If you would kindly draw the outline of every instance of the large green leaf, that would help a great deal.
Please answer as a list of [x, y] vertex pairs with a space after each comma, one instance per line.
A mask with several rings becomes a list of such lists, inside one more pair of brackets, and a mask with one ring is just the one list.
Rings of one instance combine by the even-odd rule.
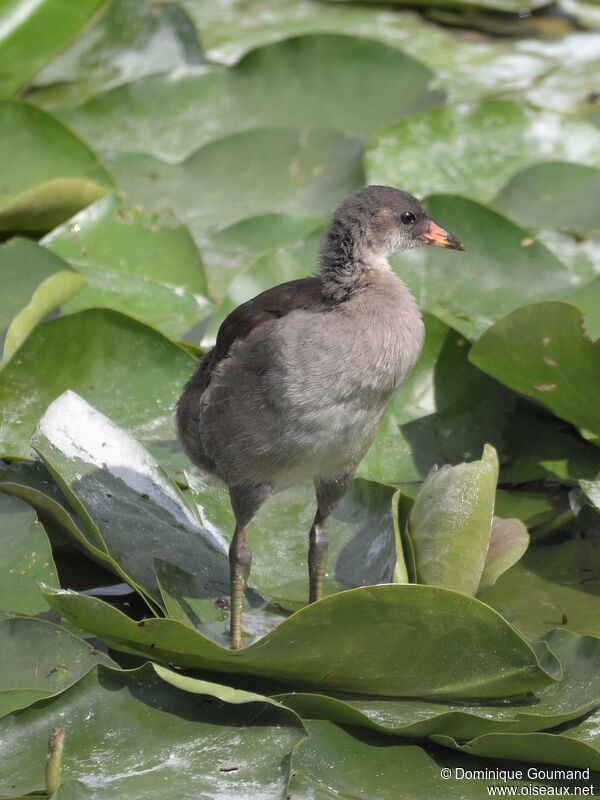
[[69, 265], [43, 248], [28, 240], [22, 239], [15, 239], [0, 247], [0, 279], [2, 283], [2, 299], [0, 303], [0, 343], [3, 347], [5, 360], [11, 357], [36, 325], [52, 310], [68, 299], [85, 285], [85, 280], [70, 269]]
[[0, 717], [25, 707], [40, 699], [60, 693], [75, 683], [99, 663], [112, 665], [112, 660], [64, 628], [43, 620], [21, 617], [0, 620], [0, 644], [2, 651], [2, 659], [0, 663]]
[[[544, 764], [561, 765], [584, 771], [600, 772], [600, 736], [598, 730], [600, 722], [600, 710], [590, 715], [579, 725], [561, 727], [560, 732], [540, 732], [515, 734], [507, 733], [496, 733], [486, 734], [459, 745], [454, 739], [443, 735], [435, 735], [431, 738], [438, 743], [482, 758], [516, 759]], [[577, 783], [593, 790], [595, 783], [590, 784], [584, 773]]]
[[94, 153], [61, 123], [47, 113], [26, 104], [5, 101], [0, 103], [0, 160], [4, 166], [2, 184], [0, 188], [0, 232], [14, 231], [37, 232], [49, 230], [104, 194], [113, 181]]
[[62, 771], [62, 780], [79, 780], [87, 791], [86, 797], [98, 800], [108, 795], [148, 800], [156, 797], [157, 788], [168, 782], [168, 796], [174, 800], [185, 800], [191, 797], [222, 797], [245, 800], [269, 797], [275, 800], [285, 800], [290, 768], [290, 754], [305, 736], [305, 731], [294, 713], [255, 695], [237, 698], [232, 702], [221, 699], [220, 686], [214, 695], [210, 684], [188, 681], [184, 690], [163, 679], [164, 673], [147, 666], [126, 672], [100, 667], [62, 695], [44, 704], [38, 704], [17, 715], [5, 718], [0, 725], [0, 797], [44, 789], [44, 766], [49, 732], [59, 719], [65, 731], [65, 744]]
[[584, 313], [584, 323], [585, 329], [589, 337], [594, 340], [600, 339], [600, 274], [595, 279], [577, 288], [565, 296], [564, 300], [570, 304], [578, 307]]
[[481, 460], [442, 468], [431, 473], [423, 484], [415, 500], [408, 522], [408, 528], [415, 554], [418, 582], [441, 586], [474, 596], [479, 586], [490, 541], [496, 488], [499, 468], [497, 454], [493, 447], [486, 445]]
[[129, 318], [108, 310], [89, 310], [46, 322], [35, 329], [16, 355], [0, 373], [0, 455], [12, 458], [31, 458], [33, 452], [29, 444], [29, 437], [49, 403], [69, 388], [74, 390], [137, 438], [171, 470], [181, 469], [189, 463], [177, 443], [173, 428], [173, 411], [175, 403], [194, 367], [194, 360], [184, 351], [155, 331]]
[[[325, 217], [304, 217], [281, 214], [266, 214], [242, 220], [217, 232], [211, 236], [202, 237], [199, 242], [207, 269], [210, 286], [213, 296], [223, 298], [226, 290], [238, 274], [246, 271], [262, 283], [269, 283], [263, 288], [268, 288], [282, 279], [279, 277], [271, 283], [267, 265], [270, 261], [261, 259], [262, 266], [260, 270], [254, 268], [253, 262], [270, 253], [288, 253], [297, 249], [308, 239], [312, 239], [322, 228], [326, 221]], [[316, 260], [316, 249], [313, 258], [308, 271], [313, 271]]]
[[0, 540], [1, 544], [0, 571], [2, 578], [0, 585], [0, 610], [34, 615], [46, 611], [48, 607], [39, 589], [38, 583], [43, 582], [51, 586], [58, 587], [58, 580], [50, 546], [46, 534], [33, 509], [19, 499], [0, 493]]
[[594, 343], [586, 336], [582, 312], [572, 305], [562, 302], [548, 302], [526, 306], [513, 312], [490, 328], [478, 341], [469, 354], [470, 360], [478, 367], [509, 387], [540, 402], [558, 416], [600, 437], [600, 408], [597, 399], [600, 394], [600, 339]]
[[416, 114], [379, 133], [368, 148], [366, 158], [367, 175], [370, 183], [390, 183], [420, 196], [436, 192], [450, 192], [481, 202], [489, 202], [514, 174], [539, 161], [564, 160], [591, 166], [600, 166], [600, 131], [584, 121], [547, 111], [537, 110], [508, 101], [490, 100], [477, 104], [459, 104], [440, 107]]
[[534, 165], [515, 175], [503, 188], [494, 201], [495, 208], [520, 225], [535, 228], [549, 227], [574, 233], [582, 238], [600, 232], [600, 222], [595, 211], [596, 200], [600, 193], [600, 170], [587, 166], [562, 162], [548, 162]]
[[542, 544], [530, 547], [519, 563], [502, 575], [491, 589], [481, 594], [481, 599], [494, 608], [519, 629], [534, 633], [541, 633], [556, 625], [563, 625], [571, 630], [600, 637], [600, 554], [596, 541], [573, 540], [560, 543]]
[[5, 0], [0, 11], [0, 96], [7, 96], [15, 92], [38, 71], [41, 67], [65, 45], [105, 2], [105, 0], [79, 0], [74, 4], [69, 0], [39, 0], [33, 3], [25, 3], [20, 0]]
[[147, 76], [187, 67], [194, 67], [202, 62], [202, 54], [195, 28], [183, 9], [174, 3], [147, 6], [135, 0], [120, 0], [109, 4], [106, 10], [94, 23], [81, 33], [74, 42], [41, 70], [32, 82], [28, 95], [37, 104], [49, 109], [77, 105], [94, 95], [120, 84]]
[[[330, 593], [357, 586], [391, 582], [396, 559], [391, 506], [393, 490], [386, 486], [362, 480], [355, 480], [331, 518], [330, 533], [331, 541], [324, 592]], [[316, 510], [314, 487], [310, 484], [302, 484], [276, 494], [262, 507], [248, 528], [248, 541], [253, 553], [251, 584], [264, 595], [287, 608], [296, 609], [306, 604], [308, 596], [307, 562], [308, 536]], [[230, 539], [235, 523], [226, 495], [220, 487], [211, 482], [189, 477], [202, 525]]]
[[155, 559], [159, 558], [181, 568], [193, 568], [203, 591], [201, 597], [213, 600], [229, 591], [229, 575], [227, 549], [224, 542], [218, 535], [200, 526], [175, 485], [170, 481], [150, 454], [130, 436], [73, 392], [66, 392], [48, 407], [32, 438], [33, 445], [83, 521], [90, 537], [98, 547], [106, 551], [129, 579], [160, 606], [161, 600], [154, 568]]
[[558, 662], [542, 647], [543, 668], [529, 643], [490, 608], [475, 599], [437, 587], [414, 585], [386, 585], [354, 589], [329, 596], [295, 613], [259, 641], [240, 651], [226, 650], [188, 626], [172, 619], [149, 619], [140, 624], [98, 599], [70, 592], [46, 590], [47, 601], [69, 621], [108, 640], [118, 649], [189, 668], [244, 674], [273, 679], [299, 687], [351, 691], [384, 696], [481, 698], [504, 697], [542, 688], [553, 680], [547, 669], [555, 672]]
[[[574, 782], [569, 780], [538, 778], [526, 775], [529, 767], [540, 769], [534, 753], [528, 752], [530, 764], [485, 760], [428, 745], [426, 749], [401, 739], [351, 727], [339, 727], [329, 722], [306, 721], [308, 739], [293, 756], [294, 777], [291, 782], [289, 800], [382, 800], [479, 800], [492, 795], [491, 787], [499, 787], [498, 796], [502, 796], [502, 789], [515, 789], [515, 796], [542, 795], [551, 788], [555, 794], [573, 790]], [[592, 789], [600, 785], [596, 778], [574, 784], [578, 786], [592, 784]], [[522, 778], [512, 777], [520, 769]], [[526, 757], [517, 753], [512, 758]]]
[[[215, 68], [194, 74], [156, 76], [123, 86], [94, 99], [82, 107], [62, 113], [61, 117], [85, 138], [106, 149], [144, 152], [169, 161], [180, 161], [202, 146], [229, 135], [261, 126], [300, 128], [313, 127], [339, 130], [350, 136], [366, 136], [404, 115], [442, 100], [443, 94], [427, 89], [434, 74], [421, 64], [398, 50], [373, 41], [346, 36], [316, 35], [291, 39], [255, 50], [230, 70]], [[356, 92], [355, 74], [361, 74], [361, 92]]]
[[380, 698], [356, 695], [328, 695], [305, 693], [279, 694], [274, 697], [307, 719], [324, 719], [344, 725], [356, 725], [385, 733], [415, 738], [439, 734], [465, 739], [493, 732], [509, 732], [518, 733], [547, 729], [581, 717], [600, 704], [600, 674], [598, 670], [600, 655], [600, 640], [593, 637], [581, 637], [566, 630], [555, 630], [545, 637], [554, 654], [559, 658], [563, 671], [562, 680], [523, 699], [504, 704], [475, 703], [465, 704], [438, 701]]
[[174, 220], [124, 205], [116, 194], [110, 194], [74, 217], [44, 238], [43, 244], [69, 262], [87, 279], [87, 287], [63, 307], [64, 313], [95, 307], [108, 307], [136, 318], [172, 338], [198, 341], [198, 332], [194, 330], [210, 311], [202, 263], [194, 243], [186, 229]]
[[518, 561], [525, 553], [529, 544], [529, 537], [526, 526], [517, 518], [502, 519], [498, 517], [494, 517], [491, 528], [491, 535], [481, 578], [478, 589], [478, 593], [494, 585], [498, 578]]
[[250, 216], [277, 212], [298, 215], [328, 215], [346, 195], [363, 185], [364, 181], [360, 160], [362, 147], [360, 140], [330, 131], [314, 131], [265, 128], [234, 135], [207, 145], [179, 164], [169, 164], [147, 155], [131, 153], [112, 154], [107, 161], [119, 185], [126, 191], [129, 201], [156, 210], [171, 209], [190, 229], [196, 238], [211, 230], [220, 229]]
[[558, 298], [573, 287], [573, 278], [559, 260], [542, 245], [531, 238], [527, 231], [482, 205], [453, 195], [434, 195], [426, 200], [429, 213], [440, 224], [457, 235], [465, 243], [466, 252], [451, 254], [438, 248], [420, 248], [400, 255], [393, 260], [395, 271], [407, 283], [420, 305], [471, 339], [476, 338], [492, 323], [525, 302]]

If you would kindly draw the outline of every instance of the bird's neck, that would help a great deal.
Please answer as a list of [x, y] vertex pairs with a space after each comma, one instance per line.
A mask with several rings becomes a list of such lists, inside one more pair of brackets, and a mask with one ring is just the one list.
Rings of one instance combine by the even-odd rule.
[[324, 297], [331, 302], [336, 303], [343, 302], [372, 283], [374, 273], [389, 272], [391, 268], [384, 253], [377, 249], [367, 232], [357, 229], [334, 220], [327, 231], [323, 241], [320, 260], [320, 273]]

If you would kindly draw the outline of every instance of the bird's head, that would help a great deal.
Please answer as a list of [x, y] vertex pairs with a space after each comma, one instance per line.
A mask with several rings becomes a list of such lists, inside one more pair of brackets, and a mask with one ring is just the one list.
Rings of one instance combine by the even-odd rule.
[[377, 256], [387, 256], [394, 252], [425, 245], [460, 250], [464, 250], [463, 244], [452, 234], [441, 227], [431, 219], [419, 201], [409, 193], [387, 186], [372, 185], [359, 190], [347, 197], [336, 211], [332, 220], [329, 233], [341, 241], [344, 235], [351, 237], [355, 248]]

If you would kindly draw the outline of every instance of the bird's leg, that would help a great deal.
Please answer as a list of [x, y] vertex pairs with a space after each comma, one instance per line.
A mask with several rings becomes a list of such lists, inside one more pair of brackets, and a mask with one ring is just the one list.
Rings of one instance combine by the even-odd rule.
[[244, 594], [247, 586], [252, 560], [252, 553], [246, 541], [246, 529], [236, 524], [234, 535], [229, 550], [230, 572], [230, 604], [231, 608], [230, 627], [231, 649], [239, 649], [241, 645], [241, 614]]
[[229, 550], [230, 572], [230, 627], [231, 649], [241, 649], [241, 627], [242, 607], [244, 595], [248, 582], [252, 560], [252, 554], [246, 540], [246, 527], [262, 505], [271, 493], [271, 487], [267, 485], [255, 487], [230, 487], [230, 498], [236, 521], [236, 526]]
[[316, 481], [317, 510], [309, 536], [309, 551], [308, 555], [309, 577], [309, 603], [314, 602], [322, 597], [324, 580], [327, 563], [329, 540], [329, 517], [333, 512], [352, 481], [354, 474], [353, 470], [331, 481]]

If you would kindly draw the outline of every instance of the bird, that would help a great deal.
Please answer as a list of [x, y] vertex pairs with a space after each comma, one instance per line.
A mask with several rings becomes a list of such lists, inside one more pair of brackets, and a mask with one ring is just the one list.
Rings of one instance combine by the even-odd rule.
[[214, 347], [204, 354], [177, 404], [176, 429], [186, 454], [199, 469], [226, 484], [236, 524], [229, 550], [230, 580], [230, 648], [237, 650], [242, 644], [241, 611], [253, 558], [246, 536], [247, 525], [273, 493], [305, 480], [313, 480], [316, 496], [316, 513], [308, 536], [309, 603], [322, 598], [329, 540], [328, 520], [351, 483], [357, 467], [372, 442], [390, 399], [415, 365], [423, 345], [424, 327], [416, 299], [387, 263], [389, 254], [423, 245], [465, 250], [462, 242], [431, 219], [422, 204], [412, 195], [395, 187], [370, 185], [351, 193], [337, 208], [323, 236], [317, 272], [312, 276], [286, 282], [265, 291], [236, 308], [220, 325]]

